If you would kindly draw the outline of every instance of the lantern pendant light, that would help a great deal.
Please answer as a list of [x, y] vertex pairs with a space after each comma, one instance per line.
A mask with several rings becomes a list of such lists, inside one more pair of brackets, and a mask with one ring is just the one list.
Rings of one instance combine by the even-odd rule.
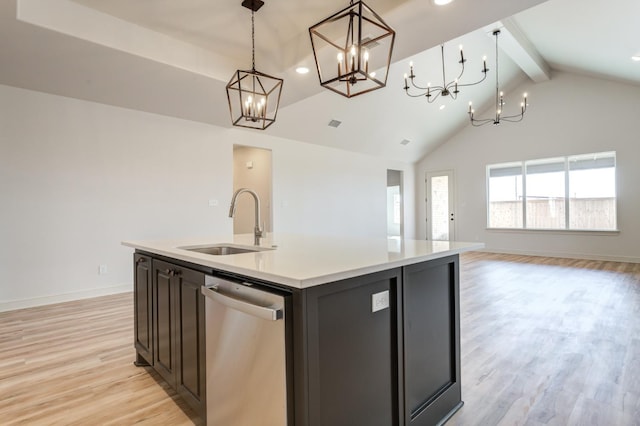
[[234, 126], [251, 128], [263, 130], [275, 122], [283, 84], [283, 80], [260, 72], [255, 69], [255, 33], [254, 14], [265, 3], [260, 0], [244, 0], [241, 5], [251, 10], [252, 70], [236, 70], [226, 87], [232, 123]]
[[310, 37], [317, 70], [321, 86], [347, 97], [352, 97], [385, 87], [387, 79], [395, 37], [395, 31], [385, 23], [383, 19], [362, 1], [351, 1], [349, 6], [309, 28]]

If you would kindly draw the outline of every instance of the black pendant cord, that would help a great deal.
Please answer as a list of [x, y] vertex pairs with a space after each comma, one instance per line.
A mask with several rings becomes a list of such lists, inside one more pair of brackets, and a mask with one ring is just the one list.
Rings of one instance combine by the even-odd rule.
[[496, 39], [495, 47], [496, 69], [496, 117], [495, 122], [499, 124], [502, 105], [499, 96], [499, 79], [498, 56], [498, 37], [499, 31], [494, 32]]
[[255, 26], [254, 15], [255, 13], [252, 9], [251, 17], [251, 21], [252, 31], [251, 35], [252, 41], [252, 71], [255, 72]]
[[442, 66], [442, 72], [443, 88], [445, 88], [447, 87], [446, 78], [445, 68], [444, 51], [444, 44], [441, 44], [441, 48]]

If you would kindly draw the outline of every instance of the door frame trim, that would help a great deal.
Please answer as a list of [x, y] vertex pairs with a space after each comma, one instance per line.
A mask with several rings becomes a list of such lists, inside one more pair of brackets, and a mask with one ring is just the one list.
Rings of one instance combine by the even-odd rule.
[[454, 169], [441, 169], [443, 170], [427, 171], [425, 173], [425, 203], [426, 213], [425, 217], [426, 227], [426, 239], [431, 240], [431, 236], [432, 230], [431, 225], [432, 221], [430, 208], [431, 204], [430, 199], [431, 186], [430, 179], [435, 176], [441, 176], [445, 175], [449, 177], [449, 214], [453, 214], [453, 219], [449, 225], [449, 236], [450, 240], [455, 240], [456, 232], [456, 225], [457, 209], [456, 196], [455, 173]]

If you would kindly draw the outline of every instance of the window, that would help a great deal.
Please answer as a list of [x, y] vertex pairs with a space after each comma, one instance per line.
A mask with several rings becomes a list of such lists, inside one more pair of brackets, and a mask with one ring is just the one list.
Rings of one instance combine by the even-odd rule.
[[500, 228], [562, 230], [613, 230], [617, 228], [616, 213], [615, 152], [598, 153], [494, 165], [487, 166], [488, 212], [488, 228]]
[[523, 170], [521, 163], [506, 164], [493, 166], [488, 167], [489, 208], [488, 223], [489, 228], [523, 228]]
[[565, 158], [555, 158], [553, 159], [530, 161], [525, 162], [526, 174], [525, 178], [526, 188], [526, 227], [533, 229], [566, 229], [565, 206]]

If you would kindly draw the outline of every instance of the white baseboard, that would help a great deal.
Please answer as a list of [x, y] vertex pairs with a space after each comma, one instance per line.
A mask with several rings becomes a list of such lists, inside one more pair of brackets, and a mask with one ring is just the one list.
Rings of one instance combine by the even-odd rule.
[[640, 263], [640, 258], [631, 256], [615, 256], [603, 255], [583, 254], [556, 252], [543, 252], [523, 250], [503, 249], [486, 248], [479, 251], [500, 254], [509, 254], [529, 256], [535, 256], [574, 259], [605, 261], [632, 263]]
[[9, 311], [52, 304], [78, 300], [120, 293], [131, 292], [133, 288], [132, 284], [122, 284], [122, 285], [100, 288], [70, 293], [55, 295], [5, 302], [0, 302], [0, 312], [4, 312]]

